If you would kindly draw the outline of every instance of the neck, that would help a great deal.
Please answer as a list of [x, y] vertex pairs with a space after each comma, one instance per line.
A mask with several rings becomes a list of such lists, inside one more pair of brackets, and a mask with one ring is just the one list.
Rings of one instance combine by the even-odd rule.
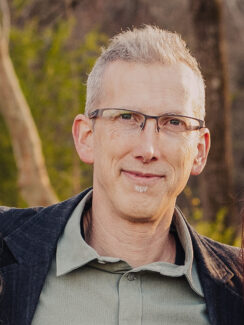
[[[174, 263], [176, 251], [174, 238], [169, 231], [173, 213], [173, 208], [169, 211], [165, 211], [157, 221], [143, 222], [133, 222], [128, 218], [123, 218], [107, 211], [103, 211], [100, 206], [98, 210], [93, 199], [92, 213], [88, 212], [84, 219], [85, 220], [84, 225], [87, 243], [95, 249], [99, 255], [104, 256], [117, 257], [126, 262], [133, 267], [137, 267], [143, 265], [159, 261]], [[87, 222], [90, 218], [91, 222]], [[89, 224], [89, 228], [85, 226]]]

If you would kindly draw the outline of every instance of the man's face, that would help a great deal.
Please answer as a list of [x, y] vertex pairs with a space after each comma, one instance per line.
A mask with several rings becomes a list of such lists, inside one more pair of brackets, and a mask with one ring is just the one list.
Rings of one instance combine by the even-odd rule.
[[[208, 135], [207, 131], [194, 131], [187, 131], [182, 133], [156, 132], [156, 122], [153, 118], [147, 120], [145, 128], [134, 133], [124, 132], [101, 118], [95, 121], [92, 138], [94, 171], [94, 194], [101, 204], [107, 205], [110, 211], [135, 222], [140, 220], [146, 222], [154, 220], [167, 211], [172, 211], [176, 198], [184, 188], [191, 173], [198, 174], [204, 166], [205, 162], [201, 155], [207, 154], [208, 149], [206, 143]], [[130, 63], [117, 61], [108, 66], [104, 76], [101, 100], [97, 108], [126, 108], [150, 115], [160, 115], [166, 113], [175, 113], [195, 117], [199, 117], [194, 114], [192, 104], [195, 100], [197, 95], [197, 76], [184, 64], [171, 65]]]

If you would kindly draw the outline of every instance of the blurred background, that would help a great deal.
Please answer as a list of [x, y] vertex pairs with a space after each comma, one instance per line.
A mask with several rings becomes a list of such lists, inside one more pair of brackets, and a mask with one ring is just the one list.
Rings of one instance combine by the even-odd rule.
[[212, 134], [212, 146], [207, 167], [201, 176], [192, 177], [187, 187], [178, 200], [179, 205], [191, 223], [201, 233], [226, 243], [240, 245], [241, 209], [243, 204], [244, 174], [244, 76], [243, 72], [244, 60], [243, 52], [244, 38], [244, 0], [236, 0], [102, 0], [0, 0], [0, 205], [23, 207], [34, 205], [47, 205], [67, 198], [92, 185], [92, 168], [80, 161], [75, 151], [72, 139], [71, 128], [74, 116], [84, 110], [87, 75], [101, 51], [101, 47], [106, 45], [110, 37], [122, 30], [147, 24], [152, 24], [168, 30], [180, 33], [199, 63], [206, 83], [206, 122]]

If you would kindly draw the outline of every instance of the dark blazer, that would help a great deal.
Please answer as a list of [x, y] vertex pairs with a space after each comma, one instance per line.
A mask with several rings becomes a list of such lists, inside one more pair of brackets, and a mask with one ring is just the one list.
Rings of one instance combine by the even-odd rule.
[[[7, 325], [30, 325], [39, 299], [40, 294], [56, 250], [57, 242], [64, 229], [67, 221], [75, 207], [87, 192], [88, 190], [66, 201], [44, 208], [30, 208], [26, 209], [0, 208], [0, 274], [1, 278], [0, 287], [0, 324]], [[241, 267], [238, 257], [239, 249], [221, 244], [198, 234], [188, 225], [192, 240], [200, 279], [205, 296], [210, 323], [214, 325], [244, 325], [244, 308], [242, 298]]]

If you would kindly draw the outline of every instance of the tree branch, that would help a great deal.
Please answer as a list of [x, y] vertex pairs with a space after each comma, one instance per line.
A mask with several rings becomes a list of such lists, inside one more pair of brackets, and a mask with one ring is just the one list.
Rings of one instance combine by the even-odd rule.
[[0, 15], [1, 13], [0, 29], [0, 110], [10, 133], [15, 159], [18, 170], [18, 184], [23, 197], [29, 205], [48, 205], [57, 202], [58, 199], [50, 183], [42, 150], [41, 143], [36, 126], [32, 117], [30, 109], [22, 91], [9, 54], [8, 47], [10, 24], [10, 15], [7, 0], [0, 0]]
[[10, 24], [10, 13], [8, 5], [7, 0], [0, 0], [0, 37], [1, 43], [3, 42], [8, 43], [9, 38]]

